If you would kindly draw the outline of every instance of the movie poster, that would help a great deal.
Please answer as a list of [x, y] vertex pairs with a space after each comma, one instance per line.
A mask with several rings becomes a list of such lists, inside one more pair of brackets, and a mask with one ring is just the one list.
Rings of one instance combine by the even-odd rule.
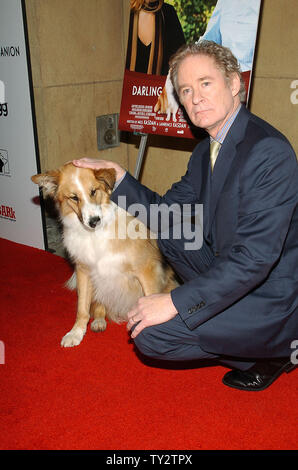
[[40, 204], [35, 204], [39, 194], [38, 190], [29, 177], [38, 172], [37, 163], [37, 143], [34, 123], [33, 121], [32, 90], [30, 86], [30, 70], [25, 31], [26, 26], [24, 4], [21, 0], [0, 0], [0, 237], [18, 243], [44, 249], [45, 244]]
[[251, 83], [254, 53], [257, 33], [261, 0], [192, 0], [131, 0], [128, 41], [119, 124], [119, 129], [146, 134], [156, 134], [180, 137], [194, 138], [187, 121], [183, 108], [179, 106], [168, 73], [168, 65], [170, 57], [178, 50], [181, 45], [196, 42], [204, 39], [213, 41], [224, 46], [229, 47], [238, 60], [240, 65], [247, 92], [246, 101], [247, 103]]

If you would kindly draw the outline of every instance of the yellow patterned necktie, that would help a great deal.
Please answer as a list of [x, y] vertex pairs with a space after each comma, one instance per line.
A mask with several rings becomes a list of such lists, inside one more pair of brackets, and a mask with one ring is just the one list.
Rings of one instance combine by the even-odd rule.
[[213, 172], [213, 170], [221, 145], [220, 143], [214, 140], [210, 143], [210, 157], [211, 169]]

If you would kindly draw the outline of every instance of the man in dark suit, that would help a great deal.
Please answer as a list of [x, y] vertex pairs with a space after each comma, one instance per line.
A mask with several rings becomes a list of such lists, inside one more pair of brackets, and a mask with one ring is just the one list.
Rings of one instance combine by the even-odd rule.
[[129, 314], [127, 326], [136, 345], [142, 353], [154, 358], [170, 360], [213, 359], [232, 366], [233, 370], [224, 375], [223, 381], [226, 385], [243, 390], [262, 390], [272, 384], [284, 371], [288, 372], [296, 366], [291, 359], [292, 348], [298, 338], [298, 215], [297, 206], [298, 168], [294, 151], [284, 136], [270, 125], [252, 114], [240, 103], [243, 86], [237, 61], [228, 49], [208, 41], [203, 41], [198, 44], [182, 47], [171, 61], [171, 78], [180, 100], [193, 124], [206, 130], [210, 136], [198, 144], [191, 157], [186, 174], [162, 197], [142, 185], [114, 162], [82, 160], [75, 163], [80, 166], [113, 166], [116, 170], [118, 185], [112, 194], [115, 202], [119, 195], [125, 195], [127, 206], [137, 202], [149, 209], [152, 204], [204, 205], [204, 237], [201, 249], [185, 249], [185, 239], [159, 239], [160, 248], [183, 282], [169, 294], [158, 294], [141, 298]]

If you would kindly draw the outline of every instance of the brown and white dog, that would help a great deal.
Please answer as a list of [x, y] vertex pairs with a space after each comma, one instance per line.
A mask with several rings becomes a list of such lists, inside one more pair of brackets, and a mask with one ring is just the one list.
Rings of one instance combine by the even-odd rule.
[[[35, 175], [31, 179], [43, 189], [44, 195], [52, 197], [56, 203], [63, 226], [63, 236], [64, 244], [75, 265], [76, 283], [78, 298], [77, 318], [73, 327], [62, 339], [61, 346], [68, 347], [79, 345], [85, 334], [90, 316], [94, 318], [90, 328], [94, 331], [104, 331], [106, 327], [106, 318], [116, 322], [126, 321], [128, 312], [141, 296], [170, 291], [177, 286], [172, 269], [165, 262], [159, 250], [155, 239], [151, 237], [147, 228], [110, 200], [115, 181], [115, 169], [94, 170], [75, 167], [72, 163], [68, 163], [57, 170]], [[129, 233], [129, 226], [136, 221], [142, 233], [146, 232], [146, 238], [130, 238]]]
[[173, 122], [176, 122], [177, 120], [176, 116], [179, 108], [179, 105], [176, 98], [173, 85], [170, 76], [170, 72], [169, 72], [166, 79], [165, 85], [162, 91], [154, 108], [154, 112], [161, 114], [166, 114], [166, 121], [168, 121], [172, 118]]

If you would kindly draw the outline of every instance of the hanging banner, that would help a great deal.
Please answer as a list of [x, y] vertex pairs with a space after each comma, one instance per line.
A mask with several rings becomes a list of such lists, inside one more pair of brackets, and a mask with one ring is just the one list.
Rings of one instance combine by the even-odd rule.
[[119, 129], [147, 134], [169, 135], [179, 137], [194, 138], [183, 110], [178, 104], [168, 73], [168, 65], [170, 57], [184, 44], [196, 42], [203, 39], [210, 40], [229, 48], [239, 61], [247, 92], [246, 103], [248, 99], [252, 76], [253, 61], [258, 25], [261, 0], [195, 0], [191, 2], [187, 0], [131, 0], [128, 41], [119, 124]]
[[28, 62], [23, 16], [25, 5], [19, 0], [0, 0], [0, 237], [19, 243], [43, 249], [45, 248], [41, 210], [38, 200], [38, 193], [35, 186], [30, 179], [31, 175], [37, 173], [37, 149], [32, 112]]

